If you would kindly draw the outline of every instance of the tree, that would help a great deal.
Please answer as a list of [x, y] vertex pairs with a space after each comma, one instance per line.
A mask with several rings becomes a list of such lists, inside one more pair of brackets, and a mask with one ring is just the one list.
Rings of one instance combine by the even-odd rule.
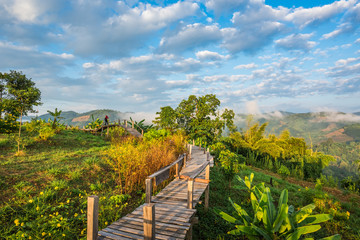
[[233, 119], [235, 115], [232, 110], [225, 109], [221, 115], [219, 110], [220, 102], [213, 93], [207, 95], [198, 97], [194, 95], [190, 95], [187, 99], [182, 100], [175, 110], [169, 106], [162, 107], [160, 112], [157, 112], [158, 116], [154, 122], [158, 127], [168, 129], [174, 129], [179, 128], [184, 129], [187, 135], [192, 139], [197, 139], [203, 142], [212, 143], [214, 139], [220, 136], [224, 128], [228, 127], [231, 132], [235, 131], [236, 127], [234, 126]]
[[219, 111], [220, 101], [214, 94], [208, 94], [208, 95], [196, 97], [195, 95], [190, 95], [188, 99], [182, 101], [176, 109], [177, 114], [177, 122], [180, 127], [184, 128], [187, 134], [193, 139], [199, 139], [208, 143], [210, 143], [216, 138], [220, 136], [227, 123], [231, 124], [234, 114], [232, 110], [225, 109], [224, 114], [220, 115]]
[[48, 110], [47, 112], [53, 117], [52, 128], [55, 129], [58, 121], [58, 119], [63, 119], [63, 117], [60, 117], [60, 116], [62, 112], [62, 110], [58, 111], [56, 107], [54, 112]]
[[35, 87], [35, 83], [31, 79], [26, 77], [23, 73], [12, 70], [11, 69], [10, 73], [0, 73], [0, 77], [2, 81], [2, 85], [0, 85], [1, 95], [1, 111], [7, 113], [11, 112], [14, 115], [20, 119], [19, 131], [18, 138], [18, 154], [20, 151], [21, 132], [22, 120], [23, 116], [30, 112], [35, 112], [33, 107], [41, 104], [41, 93], [39, 89]]
[[176, 117], [176, 112], [173, 108], [169, 106], [165, 106], [160, 108], [161, 111], [155, 113], [159, 115], [159, 116], [155, 118], [156, 119], [152, 122], [155, 124], [160, 128], [166, 129], [169, 130], [173, 130], [177, 128]]

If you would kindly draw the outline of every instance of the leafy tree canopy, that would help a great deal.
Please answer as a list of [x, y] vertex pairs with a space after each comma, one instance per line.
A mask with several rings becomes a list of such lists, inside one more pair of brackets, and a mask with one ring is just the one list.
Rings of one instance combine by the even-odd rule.
[[31, 79], [26, 77], [23, 73], [12, 70], [11, 69], [10, 73], [0, 73], [0, 119], [4, 113], [10, 113], [18, 117], [25, 115], [30, 112], [35, 112], [33, 107], [41, 104], [41, 93], [39, 89], [35, 87], [35, 83]]
[[216, 138], [220, 136], [226, 125], [230, 131], [235, 131], [236, 127], [234, 126], [233, 119], [235, 115], [232, 110], [225, 109], [221, 115], [219, 110], [220, 104], [220, 100], [216, 98], [216, 95], [212, 94], [207, 95], [198, 97], [194, 95], [190, 95], [187, 99], [182, 100], [175, 110], [169, 106], [162, 107], [160, 112], [157, 112], [158, 116], [154, 122], [159, 128], [172, 129], [172, 130], [178, 128], [184, 129], [191, 139], [199, 139], [208, 143], [210, 143]]

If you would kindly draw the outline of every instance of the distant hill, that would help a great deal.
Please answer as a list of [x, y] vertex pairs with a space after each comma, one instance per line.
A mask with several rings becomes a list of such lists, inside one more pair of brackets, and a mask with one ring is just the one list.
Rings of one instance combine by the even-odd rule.
[[[300, 113], [282, 112], [270, 112], [272, 113], [261, 114], [252, 116], [254, 117], [253, 122], [258, 122], [262, 124], [268, 121], [267, 134], [274, 134], [279, 135], [284, 130], [289, 130], [292, 136], [304, 138], [308, 144], [316, 144], [327, 140], [328, 139], [332, 139], [336, 142], [360, 141], [360, 113], [356, 114], [352, 114], [339, 112]], [[242, 114], [238, 114], [235, 123], [239, 129], [246, 129], [247, 121], [247, 115]]]
[[[100, 110], [93, 110], [88, 112], [82, 113], [77, 113], [73, 111], [66, 111], [62, 112], [60, 116], [61, 116], [60, 122], [66, 125], [77, 126], [82, 127], [86, 125], [91, 122], [92, 122], [92, 119], [96, 119], [98, 118], [103, 121], [106, 115], [110, 118], [109, 119], [110, 122], [114, 122], [119, 120], [123, 121], [125, 119], [129, 120], [129, 116], [131, 116], [131, 113], [127, 112], [123, 113], [123, 112], [107, 109], [102, 109]], [[49, 118], [52, 119], [54, 118], [49, 114], [45, 114], [38, 117], [41, 119], [48, 120]]]

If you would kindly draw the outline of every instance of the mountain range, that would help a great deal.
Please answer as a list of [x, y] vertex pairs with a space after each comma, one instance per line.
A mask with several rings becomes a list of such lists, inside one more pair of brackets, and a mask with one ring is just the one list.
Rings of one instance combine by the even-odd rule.
[[[351, 113], [333, 112], [299, 113], [280, 111], [253, 115], [252, 124], [257, 122], [261, 124], [268, 122], [266, 133], [278, 135], [284, 130], [289, 130], [291, 135], [295, 137], [303, 137], [308, 144], [316, 144], [331, 139], [336, 142], [341, 142], [360, 141], [360, 112]], [[145, 119], [148, 124], [155, 118], [155, 114], [138, 113], [130, 112], [123, 112], [107, 109], [94, 110], [83, 113], [79, 113], [72, 111], [66, 111], [62, 112], [60, 122], [66, 125], [77, 126], [82, 127], [93, 121], [93, 119], [98, 119], [103, 120], [107, 114], [111, 122], [115, 122], [133, 119], [137, 121]], [[235, 120], [235, 124], [239, 130], [246, 129], [249, 115], [245, 114], [236, 114]], [[52, 118], [50, 114], [45, 114], [37, 117], [46, 120]]]

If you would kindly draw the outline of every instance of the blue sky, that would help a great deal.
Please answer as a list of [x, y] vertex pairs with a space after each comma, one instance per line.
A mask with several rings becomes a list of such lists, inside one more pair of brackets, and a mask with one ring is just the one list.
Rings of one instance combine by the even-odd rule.
[[336, 111], [353, 112], [360, 111], [360, 2], [352, 0], [333, 1], [237, 0], [149, 1], [75, 0], [71, 1], [57, 0], [0, 0], [0, 72], [21, 71], [33, 80], [41, 91], [43, 104], [38, 110], [43, 113], [56, 107], [63, 110], [74, 110], [80, 112], [102, 108], [136, 112], [156, 112], [163, 106], [169, 105], [175, 107], [183, 99], [191, 95], [216, 94], [224, 107], [229, 107], [240, 113], [268, 112], [278, 110], [297, 112], [320, 111]]

